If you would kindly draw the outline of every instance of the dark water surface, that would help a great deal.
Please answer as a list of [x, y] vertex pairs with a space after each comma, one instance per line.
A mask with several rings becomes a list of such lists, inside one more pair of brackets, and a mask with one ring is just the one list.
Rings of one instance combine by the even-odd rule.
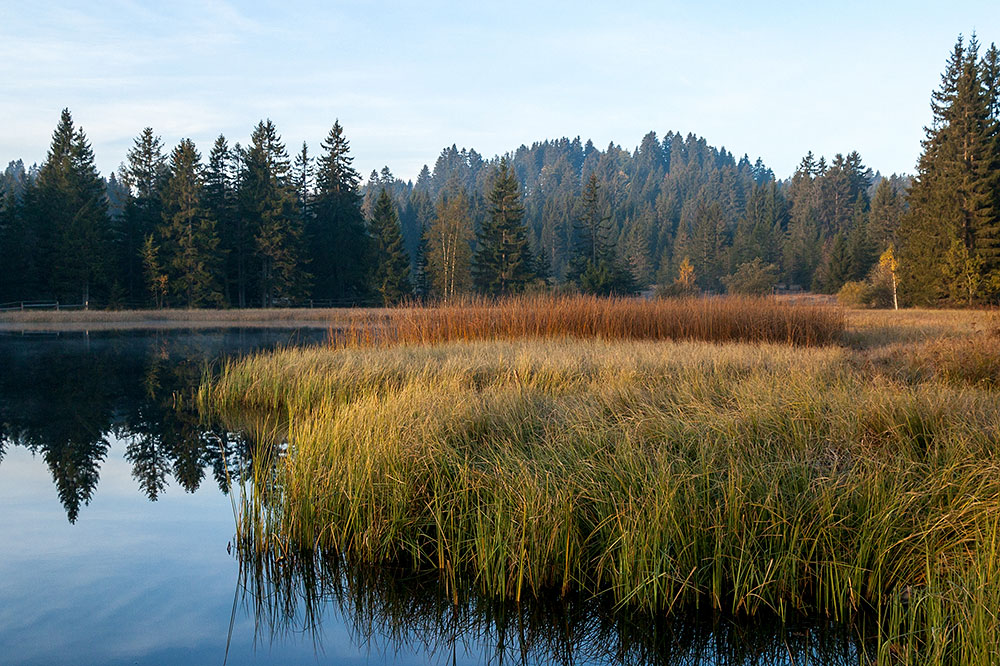
[[0, 664], [93, 664], [534, 663], [795, 664], [854, 664], [860, 660], [853, 630], [824, 624], [789, 626], [705, 616], [680, 618], [670, 622], [623, 616], [598, 599], [540, 600], [518, 606], [462, 596], [457, 605], [435, 578], [375, 570], [355, 571], [335, 562], [293, 563], [278, 570], [242, 565], [230, 548], [235, 529], [232, 501], [225, 491], [251, 448], [240, 436], [201, 424], [191, 396], [209, 366], [223, 357], [286, 345], [322, 343], [327, 332], [311, 329], [223, 329], [217, 330], [34, 334], [0, 333]]

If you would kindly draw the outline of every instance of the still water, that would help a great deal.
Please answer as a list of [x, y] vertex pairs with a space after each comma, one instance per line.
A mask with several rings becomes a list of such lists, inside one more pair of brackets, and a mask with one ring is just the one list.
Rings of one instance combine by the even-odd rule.
[[233, 503], [226, 490], [252, 448], [241, 436], [202, 424], [190, 397], [204, 375], [226, 357], [279, 346], [323, 343], [325, 330], [215, 329], [211, 330], [36, 334], [0, 333], [0, 664], [304, 664], [327, 663], [459, 664], [498, 663], [735, 665], [859, 663], [861, 647], [852, 629], [821, 623], [783, 626], [700, 615], [667, 621], [621, 615], [601, 599], [538, 600], [516, 606], [463, 595], [457, 605], [434, 578], [390, 571], [349, 569], [336, 562], [299, 562], [274, 571], [241, 564], [231, 546], [235, 531]]

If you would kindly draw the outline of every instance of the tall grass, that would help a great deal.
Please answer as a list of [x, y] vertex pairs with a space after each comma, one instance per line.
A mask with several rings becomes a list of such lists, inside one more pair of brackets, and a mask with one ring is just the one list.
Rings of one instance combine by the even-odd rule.
[[845, 327], [842, 310], [822, 305], [790, 305], [770, 298], [739, 298], [646, 300], [575, 295], [571, 296], [526, 296], [495, 300], [473, 300], [430, 307], [407, 307], [351, 313], [348, 324], [338, 337], [339, 342], [348, 345], [433, 343], [455, 341], [565, 337], [588, 338], [597, 337], [608, 340], [701, 340], [713, 342], [778, 342], [799, 345], [819, 345], [833, 342]]
[[906, 382], [863, 363], [847, 348], [563, 339], [287, 351], [227, 365], [216, 383], [201, 387], [201, 404], [235, 424], [266, 417], [288, 444], [269, 473], [266, 496], [243, 509], [240, 543], [254, 552], [329, 552], [361, 561], [439, 570], [454, 587], [469, 578], [486, 594], [511, 599], [573, 591], [611, 594], [618, 605], [658, 614], [705, 606], [746, 615], [814, 613], [845, 619], [868, 607], [879, 613], [877, 659], [882, 663], [996, 663], [1000, 658], [1000, 573], [996, 537], [1000, 508], [1000, 400], [988, 385], [957, 385], [932, 376]]

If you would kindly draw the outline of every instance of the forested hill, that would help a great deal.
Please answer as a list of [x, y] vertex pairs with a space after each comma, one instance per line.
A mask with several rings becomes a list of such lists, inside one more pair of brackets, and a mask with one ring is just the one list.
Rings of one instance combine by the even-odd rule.
[[[632, 151], [613, 144], [602, 150], [577, 138], [542, 141], [490, 159], [470, 149], [444, 148], [431, 169], [425, 165], [414, 182], [396, 179], [387, 166], [364, 182], [352, 168], [345, 131], [338, 123], [323, 143], [318, 161], [304, 145], [293, 161], [270, 120], [257, 126], [247, 148], [218, 138], [204, 166], [195, 144], [184, 140], [169, 156], [151, 128], [138, 135], [121, 172], [100, 181], [85, 137], [65, 111], [44, 165], [27, 169], [17, 160], [2, 175], [3, 206], [0, 210], [0, 302], [39, 298], [133, 305], [262, 305], [320, 300], [338, 303], [388, 302], [412, 295], [438, 297], [483, 290], [474, 277], [484, 226], [490, 217], [490, 196], [501, 161], [508, 162], [518, 184], [527, 238], [525, 283], [627, 294], [655, 284], [672, 285], [685, 263], [690, 288], [721, 292], [741, 266], [752, 265], [773, 283], [834, 292], [847, 280], [864, 278], [888, 242], [903, 208], [904, 178], [882, 179], [865, 166], [857, 152], [835, 155], [830, 162], [808, 153], [793, 176], [780, 182], [760, 159], [738, 158], [693, 134], [649, 132]], [[392, 262], [376, 250], [392, 246], [392, 225], [399, 227], [409, 268], [386, 293], [384, 267]], [[395, 205], [383, 213], [398, 220], [376, 222], [376, 197], [384, 188]], [[588, 270], [581, 245], [594, 257]]]
[[[607, 237], [640, 286], [671, 282], [685, 256], [691, 260], [698, 287], [716, 291], [724, 290], [722, 279], [756, 257], [774, 266], [781, 283], [835, 292], [847, 280], [864, 278], [888, 240], [904, 207], [905, 177], [883, 178], [864, 166], [857, 152], [834, 156], [830, 162], [807, 153], [795, 174], [780, 183], [760, 159], [739, 158], [695, 135], [669, 132], [661, 138], [650, 131], [633, 151], [611, 143], [604, 151], [578, 138], [549, 140], [522, 147], [506, 155], [522, 185], [532, 247], [540, 249], [556, 281], [566, 276], [575, 249], [582, 193], [591, 175], [596, 176], [601, 208], [607, 216]], [[390, 191], [399, 209], [408, 249], [416, 253], [421, 229], [429, 226], [435, 215], [435, 203], [451, 192], [465, 190], [474, 222], [486, 215], [484, 201], [491, 174], [500, 158], [484, 159], [478, 152], [452, 146], [443, 150], [431, 170], [425, 166], [414, 183], [394, 179], [388, 168], [371, 174], [365, 186], [365, 211], [369, 213], [375, 196], [383, 187]]]

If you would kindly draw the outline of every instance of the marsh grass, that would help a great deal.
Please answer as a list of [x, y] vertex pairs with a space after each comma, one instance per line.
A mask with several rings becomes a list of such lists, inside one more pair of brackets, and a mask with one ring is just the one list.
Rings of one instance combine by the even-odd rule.
[[770, 298], [704, 298], [647, 300], [631, 298], [605, 298], [575, 295], [571, 296], [527, 296], [493, 300], [470, 300], [430, 307], [406, 307], [358, 312], [350, 316], [350, 323], [336, 337], [338, 343], [347, 346], [363, 346], [393, 344], [427, 344], [454, 341], [496, 340], [551, 338], [599, 338], [607, 340], [701, 340], [713, 342], [775, 342], [806, 346], [828, 344], [836, 340], [845, 327], [843, 310], [823, 305], [792, 305]]
[[950, 361], [903, 346], [857, 351], [848, 347], [556, 338], [290, 350], [229, 363], [198, 395], [203, 407], [234, 425], [265, 419], [261, 439], [281, 444], [238, 517], [243, 551], [274, 555], [329, 553], [357, 561], [439, 571], [457, 601], [462, 585], [472, 584], [488, 596], [516, 600], [552, 594], [610, 595], [617, 606], [655, 615], [707, 607], [738, 615], [821, 615], [845, 621], [866, 610], [878, 615], [876, 659], [879, 663], [996, 663], [1000, 658], [1000, 565], [996, 543], [1000, 504], [1000, 401], [992, 383], [951, 378]]

